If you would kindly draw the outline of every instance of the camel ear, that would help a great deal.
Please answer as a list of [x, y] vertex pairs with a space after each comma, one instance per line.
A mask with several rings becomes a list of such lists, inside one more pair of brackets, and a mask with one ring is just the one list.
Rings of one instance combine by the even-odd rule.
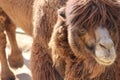
[[65, 7], [63, 7], [59, 9], [58, 12], [58, 17], [63, 21], [65, 21], [66, 18], [65, 13]]

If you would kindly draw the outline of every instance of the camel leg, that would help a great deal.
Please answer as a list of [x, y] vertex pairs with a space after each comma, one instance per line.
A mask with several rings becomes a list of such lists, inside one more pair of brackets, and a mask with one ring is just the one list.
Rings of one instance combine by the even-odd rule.
[[18, 46], [16, 39], [16, 32], [15, 34], [16, 26], [13, 24], [8, 24], [10, 25], [6, 26], [6, 32], [10, 43], [11, 49], [11, 53], [9, 57], [8, 56], [9, 63], [12, 68], [17, 68], [22, 67], [24, 62], [23, 59], [22, 52], [20, 48]]
[[1, 80], [15, 80], [15, 77], [11, 70], [9, 68], [7, 62], [5, 50], [6, 44], [6, 37], [3, 31], [5, 30], [2, 30], [1, 26], [0, 25], [0, 53], [1, 67]]

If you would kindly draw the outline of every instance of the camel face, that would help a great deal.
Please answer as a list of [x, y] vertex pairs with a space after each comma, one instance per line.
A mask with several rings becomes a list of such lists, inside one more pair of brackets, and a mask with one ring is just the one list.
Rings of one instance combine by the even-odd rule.
[[[114, 15], [112, 10], [107, 10], [110, 8], [106, 7], [109, 5], [105, 3], [105, 7], [103, 3], [103, 5], [99, 5], [95, 2], [93, 1], [94, 4], [88, 3], [89, 1], [85, 3], [85, 5], [82, 4], [82, 2], [79, 2], [77, 5], [77, 1], [73, 3], [72, 1], [70, 2], [68, 2], [66, 8], [65, 12], [66, 16], [66, 22], [68, 25], [68, 41], [70, 46], [72, 50], [75, 55], [81, 58], [81, 57], [86, 59], [89, 58], [93, 59], [98, 63], [107, 66], [107, 65], [111, 65], [115, 61], [116, 57], [116, 52], [115, 47], [118, 42], [118, 33], [119, 35], [118, 26], [119, 26], [118, 23], [117, 15]], [[114, 9], [115, 11], [115, 8], [111, 8]], [[104, 1], [103, 2], [104, 4]], [[97, 5], [94, 5], [95, 4]]]
[[68, 39], [70, 46], [74, 53], [78, 56], [82, 56], [93, 57], [99, 64], [106, 65], [110, 65], [115, 61], [116, 57], [116, 53], [114, 44], [110, 34], [109, 35], [109, 31], [106, 28], [102, 27], [97, 27], [96, 29], [92, 29], [78, 28], [72, 28], [68, 30]]

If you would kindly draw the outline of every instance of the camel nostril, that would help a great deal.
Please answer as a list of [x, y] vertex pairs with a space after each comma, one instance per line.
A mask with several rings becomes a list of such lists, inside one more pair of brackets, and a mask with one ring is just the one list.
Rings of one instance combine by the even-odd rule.
[[99, 42], [99, 46], [105, 49], [109, 49], [108, 50], [112, 48], [114, 45], [113, 41], [109, 39], [104, 39], [106, 40], [102, 40]]
[[100, 46], [101, 47], [105, 49], [107, 49], [103, 44], [99, 44]]

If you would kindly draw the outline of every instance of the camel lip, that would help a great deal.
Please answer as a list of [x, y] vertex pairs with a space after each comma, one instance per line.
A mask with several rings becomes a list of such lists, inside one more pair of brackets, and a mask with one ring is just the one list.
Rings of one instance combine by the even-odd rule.
[[112, 65], [115, 60], [108, 61], [102, 60], [98, 58], [95, 58], [98, 63], [102, 65], [108, 66]]

